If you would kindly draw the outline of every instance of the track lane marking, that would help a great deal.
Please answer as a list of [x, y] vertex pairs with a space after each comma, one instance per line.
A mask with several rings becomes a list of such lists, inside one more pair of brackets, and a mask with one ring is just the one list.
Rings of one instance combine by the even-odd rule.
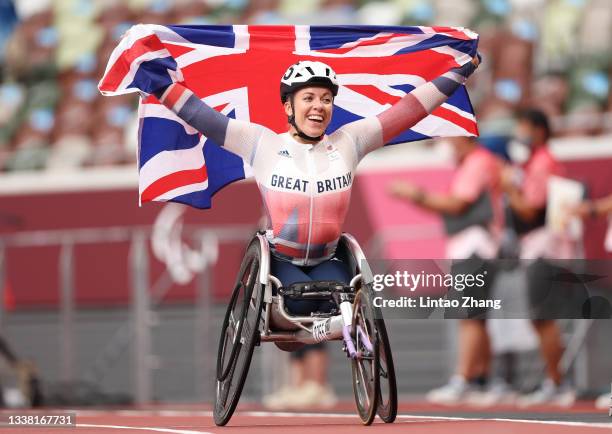
[[167, 428], [147, 427], [139, 427], [116, 425], [90, 424], [85, 424], [77, 423], [76, 426], [77, 428], [82, 427], [100, 428], [117, 429], [123, 429], [138, 430], [158, 432], [174, 434], [214, 434], [206, 431], [184, 430]]
[[[398, 414], [397, 418], [408, 419], [420, 419], [424, 421], [490, 421], [524, 423], [553, 425], [594, 428], [612, 429], [612, 423], [596, 423], [569, 421], [555, 421], [528, 419], [460, 417], [427, 415], [414, 415]], [[301, 413], [281, 411], [243, 411], [235, 414], [256, 417], [275, 417], [340, 418], [349, 418], [358, 419], [358, 415], [354, 414], [340, 413], [319, 413], [315, 412]], [[121, 410], [114, 412], [109, 412], [111, 414], [127, 416], [159, 416], [182, 417], [212, 417], [212, 411], [170, 410]], [[77, 415], [90, 416], [98, 416], [109, 413], [105, 411], [86, 410], [84, 411], [77, 411]], [[195, 433], [202, 434], [202, 431], [178, 431], [161, 431], [176, 434], [188, 434]]]
[[[402, 415], [398, 414], [396, 418], [413, 419], [421, 419], [431, 421], [494, 421], [505, 422], [528, 423], [544, 424], [570, 426], [601, 428], [612, 429], [612, 423], [595, 423], [568, 421], [551, 421], [523, 419], [497, 418], [474, 418], [427, 415]], [[265, 417], [269, 416], [284, 417], [318, 417], [322, 418], [329, 417], [349, 417], [356, 418], [359, 416], [339, 413], [302, 413], [280, 412], [252, 411], [250, 412], [241, 412], [240, 414], [257, 417]]]

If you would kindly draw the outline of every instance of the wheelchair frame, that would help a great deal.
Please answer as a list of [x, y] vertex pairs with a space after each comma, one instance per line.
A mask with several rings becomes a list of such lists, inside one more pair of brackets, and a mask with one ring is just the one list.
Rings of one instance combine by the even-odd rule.
[[[397, 411], [397, 390], [392, 356], [384, 322], [380, 313], [371, 302], [371, 288], [372, 274], [359, 244], [350, 234], [343, 233], [338, 243], [336, 257], [348, 265], [353, 275], [349, 285], [335, 285], [334, 292], [339, 294], [334, 299], [341, 313], [320, 314], [308, 316], [295, 316], [288, 313], [285, 308], [281, 282], [270, 273], [270, 251], [268, 242], [263, 233], [259, 231], [249, 243], [224, 321], [219, 346], [214, 414], [216, 425], [225, 425], [231, 417], [239, 399], [249, 368], [254, 347], [263, 342], [309, 344], [326, 340], [344, 340], [343, 349], [351, 361], [354, 393], [358, 411], [364, 425], [371, 424], [377, 412], [384, 422], [394, 422]], [[252, 267], [256, 261], [258, 265], [254, 277]], [[280, 322], [291, 327], [278, 328]], [[239, 315], [234, 313], [236, 307], [241, 308]], [[241, 289], [244, 299], [239, 303]], [[237, 384], [232, 382], [236, 375], [238, 379]], [[278, 294], [273, 295], [273, 284]], [[364, 279], [363, 272], [370, 279]], [[309, 296], [317, 294], [310, 291]]]

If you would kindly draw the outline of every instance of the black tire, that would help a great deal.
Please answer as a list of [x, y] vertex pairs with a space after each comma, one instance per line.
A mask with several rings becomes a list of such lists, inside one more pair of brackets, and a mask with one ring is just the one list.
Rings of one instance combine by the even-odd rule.
[[[351, 330], [351, 335], [355, 344], [355, 348], [359, 355], [356, 359], [351, 360], [353, 391], [358, 412], [363, 425], [369, 425], [373, 422], [378, 406], [380, 376], [379, 375], [379, 354], [380, 346], [376, 330], [373, 306], [366, 290], [359, 290], [356, 295], [353, 307], [353, 320]], [[357, 330], [357, 326], [360, 326], [371, 342], [373, 351], [369, 351], [365, 346]]]
[[378, 405], [377, 412], [380, 418], [386, 423], [391, 423], [395, 421], [397, 414], [398, 403], [397, 396], [397, 385], [392, 354], [384, 321], [380, 316], [375, 322], [378, 334], [379, 350], [379, 374], [380, 375]]
[[221, 426], [228, 423], [238, 403], [249, 369], [254, 349], [259, 337], [259, 325], [262, 308], [264, 287], [259, 283], [258, 278], [260, 262], [260, 248], [258, 239], [254, 239], [249, 246], [242, 262], [238, 276], [223, 323], [219, 344], [217, 362], [217, 374], [214, 405], [214, 420], [216, 425]]

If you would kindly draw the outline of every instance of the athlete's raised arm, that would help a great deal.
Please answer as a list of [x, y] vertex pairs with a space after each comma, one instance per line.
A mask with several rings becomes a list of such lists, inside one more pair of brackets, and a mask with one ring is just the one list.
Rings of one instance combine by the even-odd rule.
[[454, 68], [431, 81], [418, 86], [392, 106], [375, 117], [362, 119], [346, 125], [343, 129], [353, 137], [357, 150], [358, 160], [368, 153], [382, 146], [390, 140], [419, 122], [450, 97], [459, 86], [463, 84], [479, 65], [480, 59], [477, 55], [473, 60], [460, 67]]
[[464, 84], [470, 75], [476, 70], [480, 61], [477, 55], [473, 60], [460, 67], [454, 68], [431, 81], [418, 86], [391, 107], [377, 116], [381, 123], [383, 134], [383, 142], [386, 142], [419, 122], [450, 97], [460, 85]]
[[266, 129], [260, 125], [232, 119], [220, 113], [203, 102], [190, 90], [181, 83], [172, 83], [168, 87], [158, 90], [154, 93], [161, 103], [171, 110], [183, 120], [204, 135], [217, 143], [242, 157], [247, 163], [252, 164], [259, 139]]

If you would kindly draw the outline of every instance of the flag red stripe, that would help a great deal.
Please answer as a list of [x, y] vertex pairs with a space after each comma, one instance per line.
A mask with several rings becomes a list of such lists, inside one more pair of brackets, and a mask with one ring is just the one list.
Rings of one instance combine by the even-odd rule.
[[387, 103], [393, 105], [402, 97], [389, 94], [372, 85], [346, 85], [346, 87], [375, 101], [382, 105], [387, 104]]
[[383, 44], [389, 41], [390, 39], [401, 36], [407, 36], [402, 34], [390, 34], [388, 35], [378, 36], [374, 39], [361, 41], [356, 45], [346, 47], [342, 47], [330, 49], [316, 50], [318, 52], [340, 54], [344, 54], [358, 47], [367, 46], [378, 45]]
[[442, 118], [459, 126], [474, 135], [478, 135], [478, 130], [476, 122], [466, 118], [455, 112], [451, 110], [444, 107], [439, 107], [432, 112], [433, 116], [434, 115]]
[[136, 59], [146, 53], [160, 50], [165, 48], [162, 43], [156, 35], [149, 35], [138, 40], [128, 49], [124, 50], [105, 76], [100, 89], [106, 91], [116, 91], [123, 80], [130, 70], [131, 63]]
[[207, 181], [207, 170], [205, 164], [201, 168], [190, 170], [179, 171], [165, 176], [157, 180], [148, 186], [141, 194], [141, 201], [144, 202], [153, 201], [158, 197], [174, 189], [192, 184], [201, 183]]

